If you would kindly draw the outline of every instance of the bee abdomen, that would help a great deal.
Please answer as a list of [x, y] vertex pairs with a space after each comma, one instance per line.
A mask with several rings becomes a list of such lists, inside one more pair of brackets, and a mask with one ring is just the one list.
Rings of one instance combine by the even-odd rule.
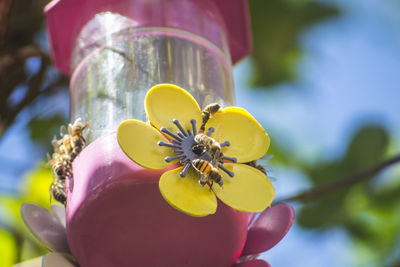
[[207, 173], [210, 172], [211, 168], [211, 167], [210, 163], [205, 160], [199, 159], [195, 159], [193, 162], [193, 164], [197, 170], [198, 168], [198, 170], [203, 173]]

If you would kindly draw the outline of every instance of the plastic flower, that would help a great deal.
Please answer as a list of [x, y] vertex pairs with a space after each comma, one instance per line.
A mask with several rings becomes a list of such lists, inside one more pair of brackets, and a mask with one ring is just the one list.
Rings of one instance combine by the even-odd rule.
[[[30, 264], [36, 263], [35, 266], [41, 261], [43, 267], [72, 267], [80, 265], [74, 261], [69, 249], [66, 237], [65, 224], [65, 208], [59, 205], [51, 205], [52, 214], [42, 207], [31, 203], [27, 203], [21, 206], [21, 215], [24, 222], [27, 227], [38, 240], [42, 244], [52, 251], [42, 257], [29, 261]], [[271, 207], [262, 212], [254, 222], [250, 221], [250, 225], [248, 230], [247, 239], [240, 257], [237, 263], [231, 267], [266, 267], [271, 266], [266, 262], [257, 258], [258, 254], [270, 249], [278, 243], [286, 234], [290, 228], [294, 220], [294, 212], [291, 206], [284, 204], [279, 204]]]
[[[267, 152], [270, 142], [268, 135], [257, 121], [244, 109], [237, 107], [229, 107], [222, 109], [216, 113], [207, 121], [204, 133], [220, 146], [223, 156], [217, 158], [208, 145], [202, 152], [201, 145], [196, 137], [202, 121], [202, 111], [193, 97], [186, 90], [171, 84], [159, 84], [148, 91], [145, 100], [145, 110], [150, 124], [135, 120], [126, 120], [119, 125], [117, 135], [119, 144], [127, 156], [142, 167], [149, 169], [162, 169], [172, 164], [178, 165], [177, 168], [164, 172], [159, 180], [159, 188], [162, 195], [169, 204], [179, 210], [192, 216], [204, 216], [215, 213], [217, 206], [217, 198], [229, 206], [240, 211], [249, 212], [261, 212], [270, 205], [275, 195], [274, 189], [268, 178], [260, 171], [243, 163], [259, 159]], [[201, 178], [204, 182], [204, 176], [209, 174], [209, 164], [221, 175], [222, 180], [219, 184], [209, 180], [206, 186], [198, 183]], [[194, 160], [202, 160], [204, 164], [195, 168]]]
[[[40, 258], [29, 261], [33, 266], [33, 262], [38, 261], [42, 262], [41, 266], [46, 267], [52, 267], [56, 266], [61, 267], [73, 267], [78, 265], [73, 259], [67, 242], [65, 226], [65, 207], [58, 205], [52, 205], [51, 210], [53, 214], [50, 214], [48, 210], [38, 205], [31, 203], [24, 203], [21, 208], [21, 216], [24, 223], [32, 234], [34, 235], [39, 242], [53, 252], [47, 254]], [[36, 263], [34, 266], [39, 266]]]

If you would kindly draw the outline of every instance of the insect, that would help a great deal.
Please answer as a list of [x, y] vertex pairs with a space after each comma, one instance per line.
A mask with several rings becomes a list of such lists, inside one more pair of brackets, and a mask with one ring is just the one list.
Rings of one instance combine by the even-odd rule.
[[73, 124], [69, 124], [68, 127], [62, 126], [60, 132], [61, 138], [57, 140], [56, 136], [52, 141], [52, 144], [54, 152], [51, 157], [48, 164], [52, 169], [52, 173], [54, 180], [50, 187], [50, 192], [54, 199], [64, 204], [66, 199], [65, 184], [65, 179], [68, 177], [72, 177], [72, 169], [71, 171], [72, 162], [85, 146], [86, 141], [83, 135], [83, 131], [89, 124], [83, 124], [79, 117]]
[[58, 151], [52, 154], [47, 165], [47, 166], [51, 166], [53, 177], [54, 178], [60, 179], [64, 180], [68, 174], [68, 170], [70, 166], [71, 162], [71, 157], [68, 153], [64, 153], [62, 152], [63, 150], [59, 148], [57, 148]]
[[87, 123], [83, 125], [81, 120], [79, 117], [75, 122], [75, 123], [71, 125], [70, 123], [68, 126], [68, 132], [71, 137], [71, 142], [72, 150], [71, 155], [73, 159], [81, 152], [84, 147], [86, 143], [86, 141], [83, 135], [83, 131], [87, 128], [88, 124], [89, 123]]
[[263, 165], [258, 164], [256, 160], [253, 160], [253, 161], [245, 163], [246, 164], [252, 167], [257, 169], [263, 173], [263, 174], [267, 175], [266, 169], [262, 166]]
[[201, 159], [196, 159], [192, 161], [192, 166], [201, 174], [200, 177], [199, 183], [203, 186], [207, 183], [211, 181], [211, 183], [210, 187], [212, 187], [213, 183], [215, 182], [219, 184], [221, 187], [223, 184], [222, 177], [217, 168], [216, 168], [209, 162], [205, 160]]
[[56, 180], [50, 185], [50, 189], [49, 189], [51, 197], [50, 196], [50, 200], [52, 196], [56, 201], [57, 201], [65, 205], [66, 201], [65, 182], [64, 180]]
[[208, 121], [214, 114], [220, 110], [221, 106], [217, 103], [213, 103], [208, 105], [202, 110], [202, 124], [200, 128], [200, 129], [203, 133], [205, 129], [205, 126]]
[[194, 139], [197, 144], [192, 147], [192, 151], [196, 154], [200, 156], [204, 154], [205, 152], [209, 152], [212, 158], [212, 162], [217, 165], [217, 162], [221, 161], [223, 157], [223, 155], [220, 144], [215, 140], [207, 135], [201, 133], [196, 135]]

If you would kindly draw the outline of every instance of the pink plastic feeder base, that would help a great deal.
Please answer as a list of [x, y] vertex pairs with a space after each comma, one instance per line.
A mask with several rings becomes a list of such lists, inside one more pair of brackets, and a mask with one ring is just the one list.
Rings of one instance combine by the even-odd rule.
[[188, 216], [176, 210], [167, 204], [160, 194], [158, 187], [159, 176], [165, 171], [152, 171], [141, 168], [130, 160], [122, 151], [117, 142], [116, 133], [98, 139], [87, 147], [75, 160], [73, 166], [74, 177], [73, 190], [68, 196], [67, 215], [67, 237], [71, 251], [81, 266], [86, 267], [94, 266], [99, 267], [120, 266], [198, 266], [227, 267], [233, 265], [243, 249], [246, 238], [249, 218], [249, 214], [239, 212], [219, 202], [216, 214], [200, 218]]

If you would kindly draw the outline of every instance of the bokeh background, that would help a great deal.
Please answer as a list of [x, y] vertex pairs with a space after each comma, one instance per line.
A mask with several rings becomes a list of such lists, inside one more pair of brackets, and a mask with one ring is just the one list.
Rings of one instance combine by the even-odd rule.
[[[285, 201], [295, 206], [296, 222], [285, 238], [275, 247], [261, 256], [276, 267], [365, 266], [400, 266], [400, 163], [400, 108], [400, 0], [249, 0], [254, 40], [254, 50], [251, 56], [234, 67], [236, 94], [236, 104], [249, 110], [267, 130], [272, 140], [270, 153], [260, 162], [265, 166], [277, 192], [277, 201]], [[42, 10], [47, 0], [0, 0], [0, 266], [10, 266], [14, 263], [44, 254], [47, 250], [37, 243], [22, 224], [19, 213], [21, 202], [34, 202], [45, 207], [50, 205], [48, 187], [52, 180], [50, 170], [45, 168], [46, 154], [50, 149], [50, 140], [68, 120], [68, 78], [62, 76], [53, 68], [50, 60]]]

